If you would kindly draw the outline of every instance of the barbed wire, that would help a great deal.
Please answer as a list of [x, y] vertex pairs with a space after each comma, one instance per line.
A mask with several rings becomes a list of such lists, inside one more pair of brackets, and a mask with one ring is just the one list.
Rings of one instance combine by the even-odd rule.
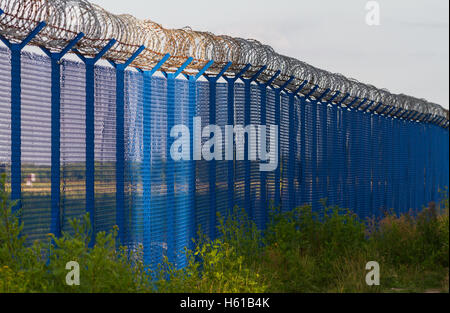
[[[257, 41], [197, 31], [188, 28], [178, 29], [167, 29], [150, 20], [140, 20], [130, 15], [116, 15], [108, 12], [102, 8], [85, 0], [0, 0], [0, 8], [5, 12], [0, 17], [0, 34], [13, 42], [21, 41], [43, 20], [47, 25], [30, 43], [34, 45], [43, 46], [54, 51], [61, 51], [78, 33], [84, 33], [84, 37], [75, 47], [85, 56], [94, 56], [114, 38], [118, 41], [103, 57], [121, 63], [127, 61], [140, 46], [146, 46], [143, 51], [130, 65], [142, 69], [152, 69], [166, 53], [171, 56], [161, 69], [168, 72], [174, 72], [191, 56], [194, 60], [184, 71], [189, 74], [201, 70], [211, 59], [215, 62], [208, 70], [207, 74], [218, 74], [228, 62], [233, 63], [224, 75], [234, 76], [249, 64], [250, 68], [243, 76], [249, 78], [265, 66], [267, 67], [258, 79], [263, 82], [267, 81], [280, 70], [280, 74], [272, 84], [281, 86], [290, 79], [294, 78], [286, 89], [293, 92], [307, 80], [306, 86], [301, 92], [305, 94], [311, 92], [315, 86], [319, 86], [312, 95], [316, 98], [328, 89], [341, 94], [333, 100], [337, 102], [344, 100], [344, 105], [349, 105], [354, 98], [367, 99], [369, 103], [381, 103], [380, 112], [385, 106], [396, 107], [410, 111], [448, 118], [448, 111], [436, 104], [406, 95], [395, 95], [384, 89], [380, 89], [367, 84], [316, 68], [302, 61], [276, 53], [273, 48]], [[334, 94], [330, 93], [328, 100]]]

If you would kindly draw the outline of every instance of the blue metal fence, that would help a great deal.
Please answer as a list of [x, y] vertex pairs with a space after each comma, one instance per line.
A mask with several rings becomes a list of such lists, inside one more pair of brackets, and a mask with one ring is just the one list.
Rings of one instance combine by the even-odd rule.
[[[162, 77], [154, 75], [168, 57], [167, 55], [153, 71], [127, 70], [131, 60], [123, 64], [112, 63], [113, 67], [99, 66], [95, 64], [112, 43], [93, 59], [80, 56], [83, 63], [60, 59], [67, 51], [57, 54], [46, 51], [47, 57], [21, 51], [22, 45], [0, 48], [0, 169], [9, 173], [13, 199], [20, 199], [25, 232], [31, 240], [43, 238], [50, 232], [57, 234], [68, 229], [68, 219], [90, 212], [94, 231], [107, 231], [117, 224], [121, 243], [132, 247], [142, 243], [146, 263], [156, 265], [166, 255], [180, 266], [184, 265], [183, 251], [199, 227], [212, 238], [216, 237], [217, 213], [225, 214], [236, 205], [246, 209], [259, 228], [263, 228], [268, 219], [269, 204], [280, 205], [284, 211], [303, 204], [311, 204], [318, 212], [323, 213], [322, 198], [329, 204], [352, 209], [362, 218], [381, 215], [390, 208], [400, 212], [417, 209], [439, 199], [438, 191], [449, 184], [449, 131], [424, 117], [419, 121], [405, 118], [413, 113], [404, 111], [402, 119], [371, 109], [378, 104], [357, 97], [349, 107], [334, 101], [338, 93], [326, 90], [321, 97], [312, 98], [314, 90], [306, 94], [300, 93], [303, 86], [293, 93], [257, 80], [259, 72], [252, 78], [222, 77], [225, 70], [217, 76], [203, 76], [205, 69], [196, 75], [182, 75], [183, 68]], [[259, 172], [259, 162], [249, 160], [247, 151], [236, 151], [245, 153], [245, 161], [194, 160], [192, 151], [191, 160], [175, 161], [170, 158], [172, 126], [180, 124], [187, 125], [193, 136], [196, 125], [192, 122], [195, 116], [202, 118], [203, 127], [215, 123], [224, 130], [224, 125], [279, 125], [279, 166], [274, 172]], [[190, 147], [197, 141], [204, 142], [209, 138], [190, 138]]]

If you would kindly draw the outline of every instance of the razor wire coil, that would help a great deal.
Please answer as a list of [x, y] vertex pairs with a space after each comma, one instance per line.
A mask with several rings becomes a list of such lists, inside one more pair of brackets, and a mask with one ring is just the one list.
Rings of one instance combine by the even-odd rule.
[[[375, 87], [344, 76], [319, 69], [299, 60], [276, 53], [273, 48], [258, 41], [213, 34], [208, 32], [195, 31], [187, 27], [182, 29], [167, 29], [150, 20], [140, 20], [130, 15], [116, 15], [108, 12], [101, 7], [84, 0], [0, 0], [0, 7], [4, 12], [0, 17], [0, 34], [12, 42], [18, 42], [24, 39], [40, 22], [45, 21], [47, 26], [32, 40], [31, 44], [45, 47], [53, 51], [61, 51], [78, 33], [83, 33], [85, 37], [75, 46], [84, 56], [94, 56], [114, 38], [118, 42], [105, 54], [104, 58], [118, 62], [124, 62], [130, 58], [141, 45], [146, 47], [132, 63], [131, 66], [150, 71], [168, 53], [171, 57], [160, 69], [167, 72], [174, 72], [191, 56], [194, 61], [183, 71], [189, 75], [200, 70], [212, 59], [215, 63], [206, 71], [210, 76], [219, 73], [228, 62], [232, 63], [224, 75], [233, 76], [240, 72], [247, 64], [251, 64], [249, 70], [244, 73], [243, 78], [250, 77], [256, 73], [264, 66], [266, 67], [258, 79], [262, 82], [269, 81], [279, 70], [280, 74], [272, 83], [277, 88], [293, 78], [286, 88], [292, 92], [304, 83], [308, 82], [300, 93], [307, 94], [317, 87], [311, 96], [317, 98], [327, 90], [340, 94], [333, 100], [349, 106], [355, 98], [366, 99], [368, 103], [383, 103], [379, 108], [379, 113], [387, 106], [399, 108], [403, 111], [413, 111], [433, 117], [444, 117], [446, 126], [449, 118], [448, 111], [436, 104], [424, 100], [401, 94], [396, 96], [385, 89], [379, 89]], [[327, 99], [331, 98], [334, 93], [327, 93]]]

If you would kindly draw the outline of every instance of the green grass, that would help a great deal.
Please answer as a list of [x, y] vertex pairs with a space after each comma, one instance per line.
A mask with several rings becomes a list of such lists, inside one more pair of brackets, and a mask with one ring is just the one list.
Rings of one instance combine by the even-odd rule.
[[[4, 177], [0, 181], [0, 292], [150, 292], [247, 293], [262, 292], [301, 293], [318, 292], [323, 293], [400, 292], [448, 292], [449, 232], [448, 198], [437, 206], [433, 205], [419, 214], [387, 215], [382, 220], [363, 223], [351, 212], [337, 208], [327, 208], [321, 218], [308, 206], [300, 207], [288, 213], [273, 209], [267, 229], [261, 233], [243, 210], [236, 208], [225, 217], [219, 216], [218, 239], [211, 241], [200, 233], [194, 249], [186, 252], [188, 264], [184, 269], [177, 269], [165, 259], [156, 272], [151, 272], [143, 265], [142, 246], [133, 251], [122, 248], [117, 249], [116, 238], [117, 229], [97, 234], [95, 247], [89, 248], [90, 228], [88, 216], [71, 222], [72, 230], [59, 238], [49, 235], [47, 240], [35, 242], [31, 248], [25, 244], [26, 238], [21, 236], [22, 228], [18, 221], [18, 214], [12, 214]], [[366, 283], [366, 264], [370, 261], [377, 261], [381, 268], [381, 286], [369, 287]], [[64, 283], [67, 272], [65, 265], [70, 261], [76, 261], [81, 265], [80, 286], [68, 286]]]

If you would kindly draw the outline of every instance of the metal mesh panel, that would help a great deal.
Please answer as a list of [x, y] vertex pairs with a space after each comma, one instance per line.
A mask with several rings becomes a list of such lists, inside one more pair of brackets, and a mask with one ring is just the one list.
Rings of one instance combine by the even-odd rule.
[[[241, 208], [245, 208], [245, 166], [244, 162], [240, 161], [235, 161], [235, 190], [234, 194], [235, 200], [234, 199], [235, 205]], [[235, 125], [245, 126], [244, 119], [245, 97], [245, 91], [244, 85], [240, 82], [235, 83]], [[236, 153], [243, 155], [244, 153], [243, 147], [238, 147]]]
[[300, 125], [301, 119], [301, 111], [300, 107], [302, 102], [296, 97], [294, 101], [294, 111], [293, 109], [294, 114], [293, 119], [294, 117], [293, 130], [293, 139], [295, 144], [294, 167], [293, 172], [294, 170], [294, 192], [296, 196], [294, 206], [299, 206], [303, 204], [303, 198], [301, 193], [302, 175], [302, 163], [301, 156], [303, 148], [301, 141], [301, 129]]
[[[173, 199], [169, 202], [168, 195], [167, 174], [168, 174], [166, 166], [167, 156], [167, 96], [166, 92], [167, 88], [167, 81], [162, 78], [156, 77], [151, 79], [151, 97], [148, 102], [143, 103], [145, 112], [144, 117], [144, 129], [150, 127], [150, 134], [144, 135], [144, 151], [150, 148], [150, 164], [147, 164], [148, 160], [144, 157], [144, 167], [149, 166], [150, 178], [143, 176], [144, 190], [144, 221], [144, 234], [144, 255], [145, 261], [149, 264], [157, 264], [161, 262], [163, 255], [167, 255], [168, 243], [167, 224], [168, 206], [174, 206]], [[150, 142], [147, 143], [146, 135], [150, 137]], [[148, 183], [149, 188], [145, 189]], [[145, 193], [149, 191], [150, 195]]]
[[10, 54], [8, 50], [0, 46], [0, 126], [0, 175], [5, 173], [7, 177], [7, 187], [10, 191], [10, 184], [11, 160], [11, 73]]
[[51, 207], [50, 171], [51, 161], [51, 88], [51, 70], [49, 59], [28, 53], [22, 53], [22, 71], [28, 74], [22, 77], [22, 94], [21, 117], [22, 141], [21, 145], [22, 155], [22, 221], [24, 225], [24, 231], [27, 235], [29, 241], [45, 238], [50, 231]]
[[[192, 222], [190, 212], [192, 204], [192, 196], [190, 186], [192, 180], [190, 176], [192, 172], [191, 169], [192, 163], [187, 160], [173, 162], [173, 168], [166, 168], [166, 175], [170, 175], [173, 170], [174, 174], [174, 190], [173, 199], [168, 198], [168, 208], [173, 205], [175, 209], [175, 213], [174, 228], [168, 227], [167, 232], [169, 233], [173, 232], [173, 236], [175, 253], [175, 264], [180, 267], [186, 266], [186, 260], [184, 256], [184, 247], [188, 247], [192, 238], [190, 231]], [[189, 85], [187, 80], [177, 80], [175, 83], [175, 104], [174, 125], [189, 125], [190, 112], [189, 103]]]
[[79, 218], [86, 213], [85, 203], [86, 193], [85, 187], [86, 167], [86, 145], [85, 140], [86, 136], [85, 117], [86, 119], [85, 100], [85, 67], [81, 63], [64, 60], [62, 64], [61, 77], [61, 172], [61, 185], [62, 191], [61, 198], [62, 218], [63, 222], [62, 227], [63, 230], [69, 230], [69, 220], [75, 218]]
[[379, 217], [381, 212], [384, 210], [384, 206], [383, 199], [385, 179], [383, 173], [384, 173], [383, 166], [383, 154], [384, 146], [382, 142], [383, 131], [379, 115], [374, 115], [372, 119], [371, 144], [371, 150], [372, 178], [372, 215]]
[[[218, 160], [215, 165], [216, 167], [216, 211], [220, 213], [222, 216], [226, 216], [227, 212], [231, 209], [228, 205], [228, 163], [231, 161], [222, 160]], [[222, 146], [225, 150], [225, 125], [228, 125], [228, 84], [224, 83], [218, 83], [216, 93], [216, 125], [221, 127], [222, 133]], [[218, 220], [215, 226], [216, 228], [218, 225]], [[225, 155], [225, 151], [223, 151], [223, 155]], [[233, 186], [229, 187], [233, 189]]]
[[[251, 166], [250, 175], [250, 189], [251, 195], [250, 197], [252, 217], [258, 226], [261, 228], [264, 226], [262, 224], [265, 218], [264, 215], [266, 212], [261, 209], [261, 182], [260, 161], [251, 161], [250, 168]], [[252, 84], [251, 89], [251, 93], [250, 124], [255, 128], [256, 134], [256, 138], [261, 138], [259, 132], [258, 126], [261, 125], [261, 99], [260, 88], [256, 84]]]
[[[196, 188], [195, 201], [196, 223], [196, 227], [201, 229], [204, 232], [208, 231], [210, 226], [209, 223], [209, 192], [210, 194], [209, 185], [209, 163], [202, 158], [202, 160], [196, 162]], [[209, 87], [207, 82], [199, 81], [197, 87], [197, 101], [196, 116], [202, 118], [202, 127], [209, 125]], [[201, 138], [202, 145], [207, 139]]]
[[281, 172], [281, 206], [284, 211], [289, 211], [289, 173], [289, 155], [290, 151], [289, 132], [289, 125], [290, 121], [289, 110], [289, 96], [283, 92], [281, 95], [280, 126], [280, 162], [279, 164]]
[[[266, 125], [276, 125], [275, 120], [275, 102], [276, 92], [272, 89], [267, 89], [266, 108]], [[268, 203], [267, 204], [270, 210], [270, 206], [274, 205], [275, 199], [275, 171], [266, 173], [266, 186]], [[271, 151], [271, 158], [275, 158], [275, 151]], [[272, 138], [270, 129], [267, 134], [268, 134], [268, 138]], [[271, 142], [269, 139], [267, 142], [269, 146]]]
[[305, 111], [304, 143], [304, 153], [305, 157], [304, 166], [304, 180], [303, 178], [304, 186], [304, 192], [302, 192], [305, 203], [312, 204], [314, 199], [313, 196], [313, 173], [314, 175], [313, 167], [315, 167], [315, 159], [313, 159], [313, 142], [314, 138], [313, 133], [313, 128], [315, 127], [315, 123], [312, 119], [312, 113], [314, 106], [308, 101], [302, 98], [302, 105]]
[[399, 124], [400, 139], [401, 143], [399, 144], [400, 148], [399, 158], [400, 162], [399, 167], [400, 171], [399, 180], [399, 204], [398, 208], [403, 212], [407, 213], [410, 209], [408, 201], [409, 186], [408, 175], [408, 170], [407, 166], [408, 158], [407, 154], [408, 142], [405, 121], [400, 119]]
[[95, 111], [94, 115], [95, 127], [95, 137], [94, 139], [95, 149], [95, 227], [96, 231], [111, 231], [116, 222], [116, 187], [115, 183], [116, 179], [116, 123], [115, 84], [116, 86], [115, 72], [112, 68], [100, 67], [96, 67], [95, 72]]
[[386, 129], [385, 135], [386, 149], [384, 157], [387, 160], [385, 164], [386, 165], [385, 169], [386, 185], [385, 191], [386, 197], [386, 210], [391, 210], [394, 206], [393, 198], [394, 196], [394, 191], [393, 178], [394, 174], [392, 170], [394, 165], [395, 157], [393, 153], [394, 145], [394, 139], [395, 135], [394, 132], [392, 119], [388, 118], [384, 120]]
[[331, 106], [327, 105], [327, 130], [326, 134], [327, 148], [327, 191], [326, 195], [327, 199], [327, 204], [331, 206], [339, 205], [338, 199], [339, 189], [339, 177], [338, 175], [339, 171], [337, 170], [338, 166], [338, 162], [339, 156], [337, 151], [338, 145], [337, 139], [338, 133], [338, 129], [337, 120], [338, 122], [337, 107], [335, 106]]
[[[317, 172], [317, 196], [319, 201], [327, 201], [328, 193], [327, 194], [328, 184], [327, 177], [328, 173], [327, 154], [327, 114], [326, 105], [318, 101], [315, 105], [317, 109]], [[323, 214], [323, 207], [321, 204], [319, 207], [321, 214]]]
[[342, 108], [338, 108], [336, 114], [337, 112], [337, 122], [336, 140], [333, 151], [335, 155], [333, 159], [334, 159], [334, 167], [336, 175], [335, 179], [337, 182], [337, 186], [335, 187], [337, 194], [337, 201], [336, 205], [340, 206], [342, 208], [348, 208], [346, 200], [347, 200], [346, 188], [345, 179], [344, 173], [346, 172], [345, 164], [346, 156], [346, 139], [344, 126], [345, 126], [347, 121], [344, 121], [344, 111]]
[[371, 169], [371, 165], [370, 158], [371, 160], [370, 141], [370, 136], [371, 116], [368, 114], [362, 112], [358, 112], [360, 117], [361, 127], [360, 140], [361, 144], [360, 149], [361, 153], [360, 166], [360, 175], [359, 180], [360, 182], [358, 200], [360, 198], [359, 205], [361, 212], [361, 218], [366, 218], [370, 216], [371, 212], [371, 175], [370, 171]]
[[[125, 238], [128, 238], [128, 244], [138, 245], [143, 244], [144, 222], [148, 220], [148, 216], [144, 216], [143, 181], [143, 175], [149, 176], [150, 172], [143, 169], [144, 147], [143, 143], [144, 137], [144, 128], [143, 124], [144, 120], [144, 107], [143, 103], [144, 91], [144, 76], [135, 72], [127, 71], [125, 77], [125, 87], [126, 91], [125, 96], [125, 163], [125, 215], [129, 219], [127, 226]], [[148, 198], [145, 202], [149, 202]]]

